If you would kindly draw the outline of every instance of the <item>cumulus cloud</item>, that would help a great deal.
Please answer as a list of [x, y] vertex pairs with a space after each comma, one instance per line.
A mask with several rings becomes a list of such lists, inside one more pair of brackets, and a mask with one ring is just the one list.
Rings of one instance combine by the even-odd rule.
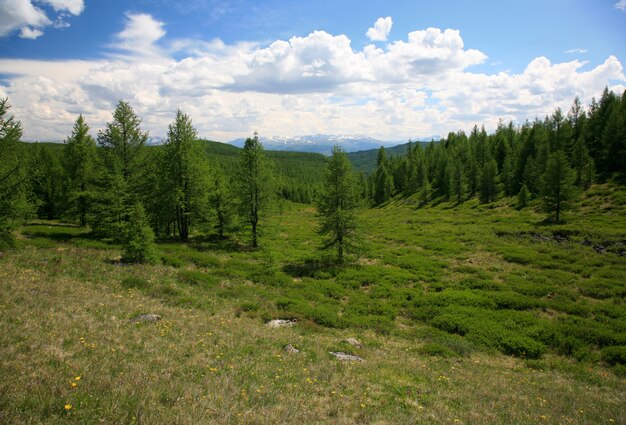
[[30, 0], [5, 0], [0, 5], [0, 36], [4, 37], [16, 30], [25, 27], [43, 27], [51, 23], [44, 11], [34, 6]]
[[615, 4], [615, 8], [619, 9], [622, 11], [626, 11], [626, 0], [621, 0]]
[[520, 122], [550, 113], [555, 107], [567, 109], [576, 95], [586, 104], [608, 84], [618, 89], [626, 84], [623, 67], [617, 57], [611, 56], [594, 67], [583, 61], [556, 63], [545, 57], [533, 59], [522, 72], [471, 73], [471, 66], [485, 62], [487, 56], [478, 50], [466, 48], [458, 30], [431, 28], [411, 32], [404, 40], [391, 41], [383, 46], [368, 45], [356, 50], [347, 36], [315, 31], [305, 36], [275, 41], [265, 45], [250, 43], [227, 44], [219, 40], [165, 40], [164, 23], [146, 14], [128, 14], [125, 28], [113, 38], [122, 53], [97, 61], [48, 61], [0, 60], [0, 74], [10, 75], [7, 85], [0, 85], [0, 97], [9, 96], [16, 116], [23, 121], [26, 139], [61, 140], [67, 136], [77, 115], [82, 112], [94, 131], [106, 125], [119, 98], [128, 100], [143, 119], [142, 125], [154, 135], [164, 135], [178, 107], [193, 117], [200, 136], [226, 141], [251, 134], [255, 129], [265, 135], [292, 135], [318, 133], [343, 134], [365, 134], [385, 140], [399, 140], [447, 133], [485, 123], [489, 129], [495, 127], [499, 118]]
[[36, 39], [43, 34], [43, 28], [52, 24], [59, 29], [70, 25], [64, 19], [66, 11], [74, 15], [79, 15], [84, 9], [84, 4], [83, 0], [43, 0], [39, 2], [51, 6], [57, 12], [62, 12], [53, 22], [43, 9], [35, 6], [31, 0], [3, 0], [0, 4], [0, 37], [5, 37], [10, 35], [17, 30], [19, 30], [19, 36], [23, 38]]
[[386, 41], [390, 32], [393, 23], [391, 17], [381, 18], [378, 18], [373, 27], [371, 27], [367, 30], [366, 35], [371, 41]]
[[166, 34], [165, 30], [163, 29], [164, 23], [156, 20], [151, 15], [140, 13], [138, 14], [126, 13], [126, 25], [123, 31], [116, 35], [116, 43], [110, 47], [134, 54], [139, 54], [143, 56], [158, 55], [160, 54], [159, 48], [154, 44]]
[[253, 90], [263, 92], [276, 92], [287, 93], [327, 91], [343, 84], [365, 80], [372, 77], [368, 75], [368, 65], [363, 54], [352, 50], [350, 39], [344, 35], [334, 36], [323, 31], [315, 31], [305, 37], [294, 37], [287, 41], [279, 40], [264, 48], [258, 49], [242, 58], [245, 60], [244, 74], [235, 75], [233, 83], [228, 85], [228, 89], [239, 91]]

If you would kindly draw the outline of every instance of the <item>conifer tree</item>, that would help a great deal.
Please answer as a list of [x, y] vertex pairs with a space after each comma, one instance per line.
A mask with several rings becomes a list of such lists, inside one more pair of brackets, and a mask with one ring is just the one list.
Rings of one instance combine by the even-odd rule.
[[256, 248], [258, 245], [258, 227], [262, 213], [269, 208], [272, 196], [272, 178], [262, 144], [259, 140], [256, 131], [254, 137], [246, 139], [245, 143], [240, 155], [240, 160], [239, 169], [236, 178], [237, 192], [239, 196], [239, 202], [240, 212], [245, 223], [250, 225], [252, 241], [252, 246]]
[[152, 264], [158, 262], [158, 256], [154, 239], [154, 234], [150, 226], [145, 212], [141, 203], [137, 203], [130, 209], [129, 220], [126, 224], [126, 234], [124, 246], [125, 250], [123, 258], [123, 261], [131, 263], [148, 263]]
[[360, 204], [359, 189], [355, 175], [344, 151], [338, 146], [334, 146], [332, 152], [325, 175], [323, 189], [317, 203], [317, 213], [320, 223], [318, 233], [324, 237], [322, 248], [326, 249], [335, 247], [337, 251], [337, 259], [340, 263], [344, 261], [344, 255], [346, 250], [354, 246], [357, 228], [356, 211]]
[[104, 172], [99, 175], [99, 184], [100, 188], [95, 211], [95, 226], [98, 232], [104, 232], [103, 236], [119, 238], [119, 232], [124, 226], [129, 217], [131, 207], [141, 199], [142, 189], [145, 153], [145, 146], [148, 136], [148, 132], [142, 132], [140, 128], [141, 122], [128, 102], [120, 101], [115, 109], [112, 122], [107, 123], [105, 129], [98, 132], [98, 142], [101, 148]]
[[481, 202], [486, 203], [491, 203], [496, 199], [498, 192], [497, 179], [496, 181], [497, 165], [495, 160], [491, 159], [486, 162], [481, 175], [480, 196]]
[[582, 188], [588, 188], [591, 184], [595, 176], [595, 168], [593, 160], [589, 154], [588, 150], [582, 137], [579, 137], [577, 141], [574, 144], [572, 151], [572, 156], [571, 160], [575, 173], [575, 179], [574, 184]]
[[96, 164], [96, 147], [94, 139], [89, 134], [89, 128], [82, 115], [79, 115], [74, 125], [72, 134], [65, 140], [63, 164], [67, 181], [66, 180], [69, 200], [69, 210], [77, 216], [81, 226], [87, 225], [87, 216], [90, 209], [93, 197], [92, 189]]
[[541, 182], [541, 193], [544, 211], [548, 213], [548, 218], [554, 218], [557, 223], [561, 220], [562, 211], [570, 207], [570, 203], [576, 195], [574, 183], [575, 176], [573, 170], [570, 168], [568, 160], [564, 152], [560, 150], [551, 155], [548, 161], [547, 166]]
[[179, 236], [183, 242], [188, 239], [192, 221], [198, 221], [202, 219], [206, 205], [206, 198], [208, 194], [208, 167], [205, 154], [196, 141], [197, 134], [188, 115], [178, 109], [174, 122], [169, 125], [168, 136], [164, 148], [163, 163], [162, 167], [165, 175], [165, 189], [169, 196], [167, 207], [173, 211]]
[[18, 145], [22, 135], [21, 123], [8, 113], [11, 107], [7, 98], [0, 99], [0, 248], [12, 246], [14, 242], [13, 231], [16, 225], [30, 213], [31, 207], [27, 195], [29, 181], [27, 171], [28, 160], [25, 154]]
[[465, 195], [466, 189], [465, 175], [464, 174], [462, 165], [459, 159], [455, 158], [451, 163], [450, 176], [450, 192], [451, 196], [455, 199], [457, 204], [459, 204], [462, 202]]
[[431, 194], [431, 186], [429, 178], [428, 171], [426, 163], [424, 163], [422, 167], [420, 186], [419, 193], [419, 197], [420, 205], [425, 205], [430, 200]]
[[518, 209], [522, 209], [526, 207], [528, 203], [529, 196], [530, 196], [527, 188], [525, 184], [523, 184], [518, 194]]
[[31, 189], [37, 208], [37, 217], [50, 220], [59, 218], [65, 201], [63, 182], [64, 178], [63, 176], [64, 172], [59, 158], [56, 152], [49, 145], [36, 144], [34, 163], [30, 168], [31, 178]]
[[148, 138], [148, 132], [142, 132], [140, 128], [141, 120], [136, 114], [128, 102], [121, 100], [117, 105], [113, 115], [113, 121], [106, 124], [106, 128], [98, 132], [98, 143], [103, 147], [106, 154], [105, 158], [109, 169], [120, 173], [128, 185], [131, 190], [135, 190], [138, 185], [139, 173], [142, 163], [145, 145]]
[[224, 238], [226, 229], [232, 220], [233, 199], [225, 178], [220, 169], [215, 171], [212, 179], [213, 185], [209, 194], [209, 203], [215, 214], [216, 220], [215, 226], [221, 239]]
[[385, 202], [390, 199], [393, 193], [394, 188], [394, 184], [393, 179], [387, 168], [386, 162], [381, 162], [377, 169], [375, 174], [374, 191], [374, 202], [379, 205]]

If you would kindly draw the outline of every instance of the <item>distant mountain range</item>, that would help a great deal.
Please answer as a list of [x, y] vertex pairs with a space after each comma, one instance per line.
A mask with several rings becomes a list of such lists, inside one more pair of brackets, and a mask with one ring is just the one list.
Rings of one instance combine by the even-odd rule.
[[[326, 154], [330, 153], [334, 145], [339, 145], [347, 152], [354, 152], [374, 149], [378, 149], [381, 146], [390, 147], [406, 143], [406, 141], [384, 141], [361, 135], [328, 135], [319, 134], [312, 135], [289, 137], [276, 136], [271, 138], [260, 137], [260, 140], [266, 150], [294, 151], [301, 152], [309, 152]], [[229, 144], [242, 148], [246, 140], [242, 138], [230, 141]]]

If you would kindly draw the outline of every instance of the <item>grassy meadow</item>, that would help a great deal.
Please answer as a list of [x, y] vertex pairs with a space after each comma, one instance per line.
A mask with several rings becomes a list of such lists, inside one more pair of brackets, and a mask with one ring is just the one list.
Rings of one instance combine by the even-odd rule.
[[[160, 266], [121, 264], [121, 246], [93, 239], [84, 229], [60, 222], [34, 221], [20, 230], [17, 249], [0, 253], [0, 423], [163, 424], [227, 423], [232, 424], [318, 423], [337, 424], [626, 424], [626, 191], [623, 186], [596, 185], [586, 192], [562, 225], [547, 225], [532, 206], [518, 212], [511, 197], [486, 206], [473, 199], [458, 206], [446, 201], [420, 209], [412, 198], [397, 199], [381, 208], [363, 210], [360, 247], [345, 267], [334, 264], [327, 253], [318, 252], [315, 210], [309, 205], [283, 203], [262, 226], [261, 248], [252, 251], [243, 235], [226, 239], [195, 237], [188, 243], [160, 241]], [[157, 313], [164, 319], [155, 323], [129, 323], [129, 319], [143, 313]], [[334, 350], [362, 356], [363, 362], [341, 362], [329, 355]], [[297, 319], [293, 327], [272, 329], [264, 323], [275, 318]], [[283, 346], [293, 344], [301, 353], [286, 353]], [[363, 342], [360, 348], [344, 342], [351, 337]]]

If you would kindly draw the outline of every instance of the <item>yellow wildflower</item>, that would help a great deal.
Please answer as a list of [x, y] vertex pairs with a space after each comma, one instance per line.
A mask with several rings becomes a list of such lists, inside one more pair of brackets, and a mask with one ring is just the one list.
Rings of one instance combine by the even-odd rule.
[[64, 408], [66, 411], [70, 411], [72, 409], [72, 405], [70, 404], [66, 404], [65, 403]]

